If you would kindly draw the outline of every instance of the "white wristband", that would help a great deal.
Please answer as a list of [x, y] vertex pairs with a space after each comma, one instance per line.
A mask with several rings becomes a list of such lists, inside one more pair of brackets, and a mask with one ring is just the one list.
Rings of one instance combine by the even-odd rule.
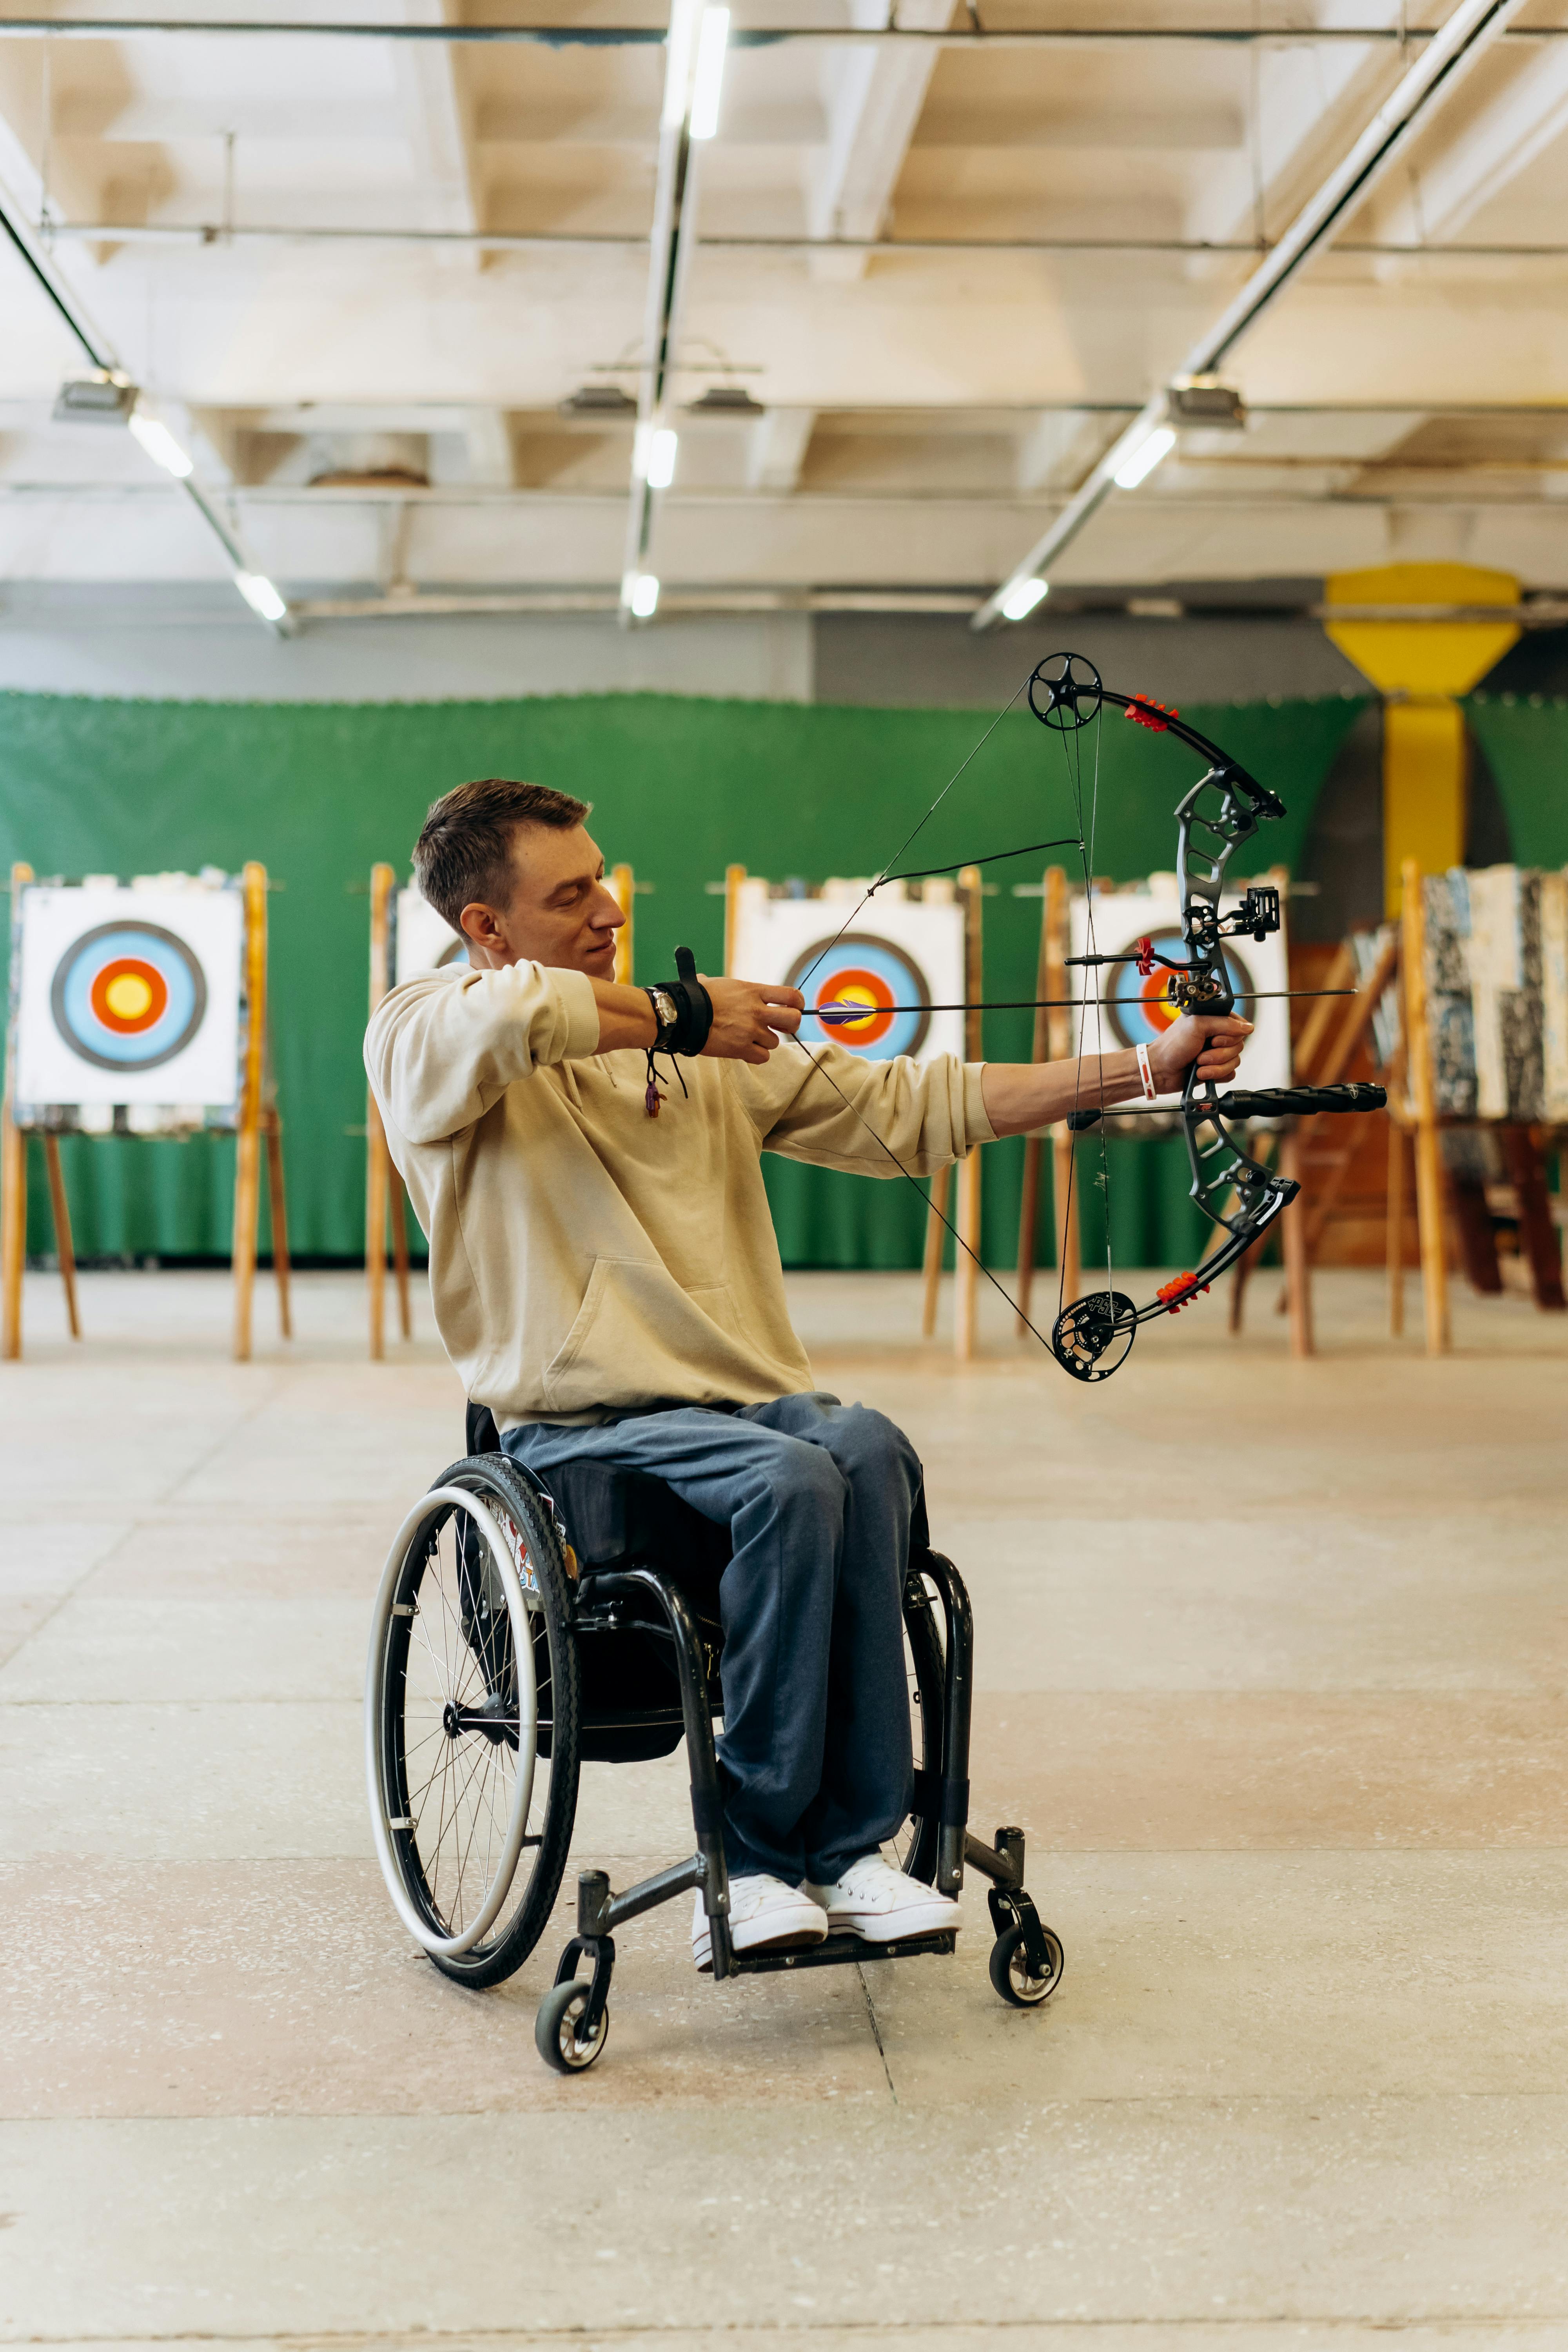
[[1147, 1045], [1140, 1042], [1136, 1047], [1137, 1063], [1145, 1101], [1154, 1101], [1157, 1097], [1158, 1090], [1152, 1076]]

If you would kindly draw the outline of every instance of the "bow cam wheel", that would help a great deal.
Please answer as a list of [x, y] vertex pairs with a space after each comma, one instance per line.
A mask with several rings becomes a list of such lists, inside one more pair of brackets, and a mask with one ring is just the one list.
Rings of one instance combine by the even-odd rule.
[[1021, 1923], [1015, 1923], [994, 1942], [989, 1961], [989, 1971], [994, 1989], [1007, 2004], [1026, 2008], [1042, 2004], [1058, 1987], [1066, 1960], [1061, 1941], [1049, 1927], [1040, 1926], [1047, 1954], [1047, 1973], [1037, 1977], [1025, 1947], [1025, 1932]]
[[1092, 1382], [1108, 1377], [1126, 1360], [1137, 1330], [1137, 1307], [1126, 1295], [1108, 1290], [1090, 1294], [1065, 1309], [1052, 1328], [1051, 1348], [1058, 1362], [1076, 1379]]
[[608, 2023], [607, 2011], [602, 2011], [596, 2026], [588, 2041], [579, 2040], [579, 2030], [590, 1999], [591, 1984], [579, 1980], [569, 1980], [547, 1991], [536, 2014], [535, 2044], [545, 2063], [563, 2074], [587, 2070], [600, 2055], [607, 2040]]
[[1038, 665], [1029, 680], [1028, 698], [1032, 710], [1043, 723], [1059, 732], [1076, 731], [1089, 724], [1100, 711], [1103, 689], [1100, 672], [1089, 658], [1068, 652], [1048, 657]]

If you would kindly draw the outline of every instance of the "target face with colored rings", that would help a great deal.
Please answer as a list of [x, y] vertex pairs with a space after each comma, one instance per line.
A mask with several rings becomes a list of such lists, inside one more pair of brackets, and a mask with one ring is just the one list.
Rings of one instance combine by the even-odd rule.
[[[1104, 990], [1109, 1024], [1117, 1043], [1123, 1047], [1151, 1045], [1180, 1018], [1180, 1009], [1169, 1002], [1167, 989], [1172, 974], [1158, 962], [1147, 977], [1139, 972], [1135, 961], [1108, 968], [1109, 984]], [[1257, 986], [1252, 972], [1231, 941], [1224, 949], [1225, 964], [1231, 988], [1239, 1000]], [[1172, 926], [1153, 931], [1150, 943], [1156, 953], [1184, 963], [1187, 953], [1180, 928]]]
[[206, 1010], [206, 986], [200, 965], [187, 946], [173, 933], [155, 924], [132, 920], [102, 925], [83, 934], [59, 957], [49, 1000], [56, 1027], [71, 1050], [98, 1068], [148, 1070], [174, 1059], [195, 1037]]
[[[810, 1044], [830, 1036], [864, 1058], [879, 1061], [919, 1053], [930, 1029], [929, 988], [922, 971], [907, 952], [886, 939], [850, 930], [838, 939], [816, 941], [796, 955], [784, 981], [788, 987], [805, 987], [808, 1012], [801, 1033]], [[846, 1023], [825, 1024], [809, 1017], [816, 1006], [864, 1005], [864, 1016]]]

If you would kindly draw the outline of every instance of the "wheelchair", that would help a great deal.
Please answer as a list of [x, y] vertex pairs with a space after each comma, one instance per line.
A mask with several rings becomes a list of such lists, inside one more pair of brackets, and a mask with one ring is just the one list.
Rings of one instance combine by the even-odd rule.
[[[440, 1971], [469, 1989], [494, 1987], [521, 1967], [547, 1927], [568, 1859], [582, 1763], [652, 1760], [687, 1743], [695, 1852], [616, 1895], [602, 1870], [579, 1874], [576, 1926], [536, 2016], [535, 2044], [547, 2065], [567, 2074], [589, 2068], [605, 2050], [616, 1930], [658, 1905], [699, 1888], [709, 1920], [713, 1979], [955, 1950], [955, 1930], [877, 1944], [842, 1934], [803, 1950], [737, 1954], [731, 1942], [713, 1718], [721, 1716], [719, 1588], [731, 1538], [658, 1481], [582, 1462], [535, 1478], [503, 1453], [489, 1410], [468, 1406], [468, 1450], [410, 1510], [394, 1538], [374, 1606], [365, 1686], [366, 1778], [376, 1853], [398, 1916]], [[968, 1865], [985, 1876], [994, 1939], [988, 1969], [995, 1992], [1011, 2006], [1036, 2008], [1060, 1984], [1064, 1949], [1025, 1891], [1025, 1833], [1005, 1825], [987, 1846], [967, 1829], [973, 1639], [970, 1602], [956, 1568], [931, 1547], [922, 1497], [917, 1508], [902, 1605], [915, 1766], [911, 1812], [888, 1853], [900, 1869], [956, 1895]]]

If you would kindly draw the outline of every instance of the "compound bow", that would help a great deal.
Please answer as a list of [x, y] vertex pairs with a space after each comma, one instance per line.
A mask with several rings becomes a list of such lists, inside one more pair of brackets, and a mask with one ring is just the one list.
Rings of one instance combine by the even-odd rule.
[[[1107, 689], [1095, 666], [1081, 656], [1062, 653], [1039, 663], [1026, 683], [1029, 706], [1037, 719], [1064, 740], [1064, 749], [1110, 705], [1143, 728], [1173, 736], [1203, 759], [1207, 769], [1175, 809], [1184, 959], [1157, 956], [1144, 940], [1136, 959], [1143, 973], [1161, 964], [1168, 970], [1167, 1002], [1181, 1012], [1228, 1016], [1238, 1002], [1225, 958], [1225, 940], [1247, 934], [1259, 941], [1280, 928], [1279, 891], [1269, 885], [1249, 884], [1238, 906], [1222, 915], [1220, 904], [1231, 859], [1264, 822], [1285, 816], [1282, 800], [1176, 713], [1147, 698]], [[1121, 1367], [1141, 1326], [1182, 1308], [1231, 1267], [1258, 1241], [1300, 1188], [1249, 1154], [1226, 1122], [1384, 1108], [1385, 1092], [1373, 1085], [1219, 1091], [1212, 1080], [1198, 1081], [1196, 1061], [1188, 1069], [1178, 1112], [1191, 1174], [1190, 1197], [1226, 1238], [1197, 1271], [1181, 1274], [1141, 1307], [1115, 1287], [1108, 1250], [1106, 1285], [1068, 1305], [1058, 1296], [1058, 1314], [1048, 1339], [1036, 1331], [1065, 1370], [1080, 1381], [1100, 1381]], [[1090, 971], [1128, 959], [1099, 954], [1094, 945], [1093, 843], [1098, 798], [1098, 744], [1093, 792], [1086, 835], [1079, 761], [1069, 756], [1090, 951], [1069, 961]], [[1077, 1101], [1066, 1123], [1076, 1132], [1100, 1126], [1102, 1179], [1109, 1192], [1102, 1119], [1114, 1106], [1084, 1107]], [[863, 908], [957, 781], [955, 774], [859, 904]], [[1079, 1005], [1079, 1072], [1089, 1011], [1103, 1001], [1086, 988]], [[916, 1179], [858, 1112], [886, 1154], [912, 1183]], [[976, 1259], [978, 1268], [1020, 1314], [997, 1278]], [[942, 1215], [958, 1245], [973, 1256], [957, 1228]]]

